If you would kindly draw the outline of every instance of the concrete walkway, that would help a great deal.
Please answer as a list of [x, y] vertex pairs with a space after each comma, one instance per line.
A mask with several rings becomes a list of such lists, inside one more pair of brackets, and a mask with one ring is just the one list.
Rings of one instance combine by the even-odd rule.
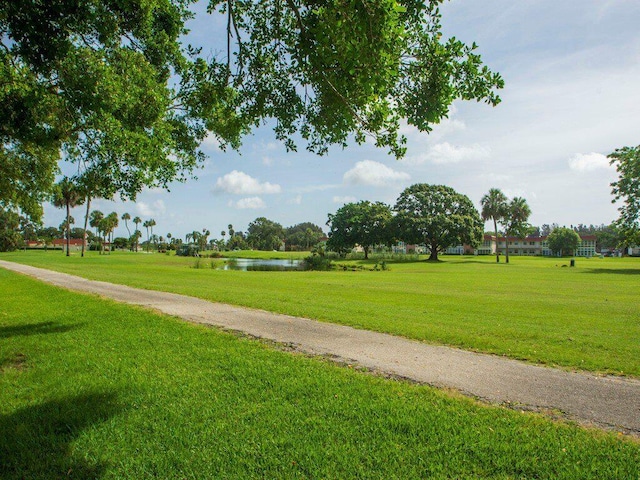
[[0, 266], [67, 289], [97, 294], [117, 301], [146, 307], [196, 323], [212, 325], [293, 346], [298, 350], [312, 354], [327, 355], [338, 360], [356, 364], [381, 372], [440, 387], [453, 388], [463, 393], [489, 402], [554, 413], [579, 422], [640, 436], [640, 380], [568, 372], [551, 368], [535, 366], [497, 356], [480, 354], [446, 347], [434, 346], [389, 335], [332, 324], [211, 302], [183, 295], [140, 289], [98, 281], [90, 281], [79, 277], [0, 260]]

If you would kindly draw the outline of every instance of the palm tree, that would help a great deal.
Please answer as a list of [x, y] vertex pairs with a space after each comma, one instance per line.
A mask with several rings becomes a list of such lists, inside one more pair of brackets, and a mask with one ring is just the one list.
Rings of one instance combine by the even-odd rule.
[[142, 235], [140, 231], [136, 229], [131, 237], [130, 236], [132, 245], [135, 245], [135, 251], [137, 251], [139, 242], [139, 237], [140, 239]]
[[125, 226], [127, 230], [129, 236], [130, 238], [131, 234], [127, 221], [131, 219], [131, 217], [129, 213], [125, 212], [126, 213], [122, 214], [121, 219], [125, 222]]
[[150, 239], [149, 231], [150, 225], [150, 221], [148, 220], [143, 223], [143, 227], [145, 227], [147, 231], [147, 252], [149, 251]]
[[506, 263], [509, 263], [508, 238], [511, 235], [519, 237], [523, 237], [526, 236], [530, 226], [527, 222], [531, 212], [530, 208], [527, 203], [526, 199], [519, 197], [515, 197], [508, 205], [505, 215], [502, 221], [505, 228], [506, 244]]
[[[507, 198], [501, 190], [496, 188], [491, 188], [487, 194], [483, 196], [481, 200], [482, 210], [481, 216], [484, 221], [493, 220], [494, 226], [494, 232], [496, 240], [496, 262], [499, 262], [498, 236], [497, 223], [498, 221], [502, 220], [506, 213], [507, 207]], [[505, 239], [506, 243], [508, 244], [508, 239]], [[507, 255], [507, 263], [508, 261], [508, 253]]]
[[[102, 221], [105, 215], [101, 211], [97, 210], [93, 210], [90, 215], [90, 223], [89, 221], [90, 226], [96, 229], [96, 236], [101, 238], [101, 232], [100, 228], [102, 225]], [[99, 252], [102, 253], [101, 247]]]
[[203, 251], [206, 250], [207, 241], [209, 234], [210, 236], [210, 231], [206, 228], [202, 230], [202, 235], [200, 240], [201, 246]]
[[[66, 238], [67, 242], [67, 256], [68, 254], [69, 246], [70, 230], [70, 226], [74, 224], [75, 224], [75, 220], [73, 216], [67, 216], [60, 225], [59, 227], [59, 231], [62, 232], [63, 238]], [[64, 247], [63, 249], [63, 255], [64, 253]]]
[[[149, 219], [148, 223], [151, 230], [151, 234], [153, 237], [153, 227], [156, 226], [156, 222], [153, 218]], [[154, 242], [156, 245], [157, 248], [157, 238], [156, 236], [156, 241]]]
[[[142, 221], [141, 218], [137, 216], [133, 218], [133, 221], [136, 226], [136, 231], [139, 231], [138, 225], [143, 222]], [[141, 236], [141, 234], [136, 237], [135, 250], [138, 251], [138, 240]]]
[[66, 255], [69, 256], [70, 240], [70, 209], [84, 202], [82, 193], [72, 180], [65, 176], [62, 180], [55, 185], [52, 202], [55, 207], [60, 208], [66, 208], [66, 246], [67, 250]]
[[118, 216], [116, 212], [111, 212], [106, 218], [106, 228], [107, 228], [106, 232], [109, 238], [110, 248], [109, 252], [110, 254], [113, 247], [113, 233], [115, 229], [119, 224], [118, 220]]

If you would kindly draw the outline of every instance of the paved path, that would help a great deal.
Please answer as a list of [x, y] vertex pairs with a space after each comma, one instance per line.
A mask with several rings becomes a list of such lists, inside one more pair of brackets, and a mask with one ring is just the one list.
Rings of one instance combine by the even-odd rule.
[[565, 417], [584, 423], [640, 435], [640, 381], [615, 377], [605, 377], [535, 366], [497, 356], [474, 353], [446, 347], [434, 346], [389, 335], [344, 326], [227, 305], [176, 294], [140, 289], [98, 281], [92, 281], [70, 275], [0, 260], [0, 266], [68, 289], [96, 294], [122, 302], [146, 307], [196, 323], [209, 324], [290, 345], [299, 350], [313, 354], [327, 355], [341, 361], [350, 362], [383, 372], [440, 387], [452, 388], [492, 403], [513, 405], [526, 409], [559, 412]]

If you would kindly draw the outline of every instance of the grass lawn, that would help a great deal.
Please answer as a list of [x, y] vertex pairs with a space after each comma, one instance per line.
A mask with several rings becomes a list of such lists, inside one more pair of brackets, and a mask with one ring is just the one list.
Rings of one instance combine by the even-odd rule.
[[[248, 272], [193, 268], [195, 259], [156, 254], [117, 253], [99, 256], [93, 252], [85, 259], [76, 255], [66, 259], [60, 252], [16, 252], [0, 255], [3, 259], [26, 263], [91, 278], [145, 288], [175, 292], [227, 303], [241, 305], [400, 335], [431, 343], [444, 344], [562, 367], [640, 377], [640, 308], [637, 301], [640, 288], [640, 259], [576, 259], [576, 268], [562, 267], [570, 262], [566, 259], [512, 257], [512, 264], [495, 264], [492, 257], [444, 257], [440, 263], [417, 262], [401, 263], [388, 262], [389, 271], [273, 272]], [[371, 269], [377, 260], [353, 262]]]
[[[277, 351], [262, 343], [94, 297], [70, 292], [0, 269], [0, 479], [98, 478], [400, 478], [497, 478], [636, 479], [640, 474], [640, 443], [626, 438], [553, 422], [537, 415], [490, 407], [427, 387], [378, 378], [324, 361]], [[109, 261], [121, 262], [123, 257], [114, 255]]]

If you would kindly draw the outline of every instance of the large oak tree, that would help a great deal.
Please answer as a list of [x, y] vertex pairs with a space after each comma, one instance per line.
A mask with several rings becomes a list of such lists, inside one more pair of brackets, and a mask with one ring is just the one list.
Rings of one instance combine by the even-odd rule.
[[348, 251], [358, 245], [362, 247], [364, 252], [364, 258], [368, 259], [369, 252], [372, 247], [378, 245], [390, 244], [392, 240], [390, 226], [392, 215], [390, 207], [382, 202], [361, 201], [356, 203], [348, 203], [337, 210], [335, 214], [330, 214], [327, 224], [330, 228], [327, 246], [330, 250], [341, 253]]
[[430, 249], [430, 261], [438, 261], [438, 253], [452, 246], [463, 244], [475, 246], [481, 241], [483, 232], [483, 223], [478, 212], [469, 198], [449, 187], [441, 185], [415, 184], [402, 192], [398, 199], [394, 208], [396, 215], [394, 219], [396, 236], [404, 242], [414, 244], [424, 244]]

